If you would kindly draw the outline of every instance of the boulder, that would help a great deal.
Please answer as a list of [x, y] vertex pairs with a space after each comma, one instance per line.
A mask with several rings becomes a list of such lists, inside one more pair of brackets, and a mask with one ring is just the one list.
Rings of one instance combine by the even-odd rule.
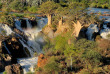
[[53, 38], [54, 36], [54, 32], [50, 26], [48, 26], [43, 29], [43, 33], [49, 37], [49, 38]]
[[7, 74], [23, 74], [23, 70], [20, 65], [21, 64], [12, 64], [14, 65], [9, 65], [5, 67], [5, 70]]
[[43, 67], [46, 63], [47, 62], [47, 58], [45, 58], [44, 54], [40, 54], [38, 57], [38, 61], [37, 66], [39, 67]]
[[5, 64], [3, 59], [4, 58], [0, 57], [0, 72], [3, 72], [5, 68]]
[[[27, 54], [27, 52], [25, 51], [25, 48], [23, 47], [22, 43], [19, 41], [19, 37], [12, 37], [7, 39], [6, 40], [2, 41], [2, 43], [3, 45], [2, 45], [2, 50], [4, 54], [10, 54], [13, 58], [25, 58], [25, 57], [28, 57], [30, 55], [30, 53]], [[28, 51], [28, 50], [27, 51]], [[29, 54], [29, 55], [28, 55]]]
[[[0, 72], [3, 72], [5, 70], [5, 66], [12, 64], [11, 63], [11, 56], [2, 54], [0, 57]], [[0, 54], [1, 54], [1, 53], [0, 52]]]

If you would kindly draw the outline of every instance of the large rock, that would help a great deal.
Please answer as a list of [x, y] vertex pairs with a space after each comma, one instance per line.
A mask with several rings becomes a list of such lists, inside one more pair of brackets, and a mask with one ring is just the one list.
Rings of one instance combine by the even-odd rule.
[[19, 37], [13, 37], [9, 38], [3, 41], [2, 44], [2, 50], [4, 54], [9, 54], [14, 58], [21, 58], [30, 56], [30, 53], [27, 54], [26, 50], [25, 52], [25, 49], [22, 44], [19, 40]]
[[5, 68], [6, 73], [9, 74], [23, 74], [23, 70], [19, 64], [15, 64], [7, 66]]
[[[12, 60], [11, 56], [2, 54], [0, 57], [0, 72], [3, 72], [5, 70], [5, 66], [10, 65], [11, 64], [11, 60]], [[1, 53], [0, 52], [0, 54], [1, 54]]]
[[54, 32], [50, 26], [46, 26], [43, 30], [43, 33], [49, 37], [49, 38], [53, 38], [54, 36]]
[[44, 54], [40, 54], [38, 57], [38, 61], [37, 66], [39, 67], [43, 67], [46, 63], [47, 62], [47, 58], [45, 58]]
[[0, 57], [0, 72], [3, 72], [5, 67], [5, 65], [4, 61], [2, 57]]

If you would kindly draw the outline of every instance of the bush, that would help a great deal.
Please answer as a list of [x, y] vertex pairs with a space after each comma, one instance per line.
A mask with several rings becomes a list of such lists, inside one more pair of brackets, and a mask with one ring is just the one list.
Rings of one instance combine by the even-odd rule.
[[85, 62], [86, 60], [86, 66], [88, 63], [91, 64], [93, 66], [95, 66], [99, 64], [101, 59], [103, 58], [101, 56], [97, 51], [90, 49], [86, 50], [82, 55], [82, 58]]
[[0, 21], [1, 23], [9, 25], [10, 27], [14, 27], [14, 18], [12, 16], [4, 15], [6, 16], [1, 16]]
[[95, 3], [93, 3], [89, 6], [92, 7], [96, 7], [98, 5]]
[[25, 8], [22, 3], [18, 0], [14, 0], [10, 5], [10, 7], [14, 10], [23, 11]]
[[54, 72], [58, 72], [60, 70], [59, 65], [55, 60], [56, 58], [55, 57], [51, 57], [48, 62], [44, 67], [45, 72], [50, 73], [54, 71]]
[[75, 45], [76, 48], [79, 49], [92, 49], [96, 48], [97, 45], [96, 44], [94, 41], [90, 41], [85, 39], [81, 39], [77, 41]]
[[36, 13], [37, 11], [37, 7], [35, 6], [31, 6], [33, 7], [28, 7], [28, 11], [31, 13]]

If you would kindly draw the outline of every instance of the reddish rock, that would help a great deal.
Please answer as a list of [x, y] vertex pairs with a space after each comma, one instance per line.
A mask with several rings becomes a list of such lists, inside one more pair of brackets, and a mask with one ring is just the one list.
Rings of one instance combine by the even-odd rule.
[[40, 54], [38, 58], [38, 61], [37, 65], [38, 67], [42, 67], [46, 64], [47, 60], [48, 59], [44, 57], [44, 54]]

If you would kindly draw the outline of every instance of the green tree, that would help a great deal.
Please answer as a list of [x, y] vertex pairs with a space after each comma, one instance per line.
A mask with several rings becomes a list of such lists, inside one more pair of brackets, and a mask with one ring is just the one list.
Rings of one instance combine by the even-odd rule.
[[45, 72], [52, 74], [50, 73], [54, 72], [57, 72], [57, 74], [59, 70], [60, 72], [59, 64], [54, 60], [57, 59], [53, 56], [54, 57], [49, 58], [48, 62], [44, 67]]
[[24, 10], [24, 5], [22, 4], [23, 3], [18, 0], [13, 0], [15, 1], [11, 2], [10, 6], [13, 10], [17, 10], [22, 11]]
[[72, 59], [74, 55], [75, 57], [76, 52], [75, 51], [74, 44], [73, 43], [69, 45], [66, 45], [66, 49], [64, 51], [65, 56], [69, 59], [71, 59], [70, 63], [71, 65], [71, 71], [72, 69], [72, 65], [73, 61], [72, 63], [73, 59]]
[[52, 1], [48, 1], [43, 3], [42, 2], [42, 6], [41, 4], [39, 10], [38, 8], [39, 11], [37, 12], [44, 14], [42, 15], [46, 15], [48, 19], [48, 25], [51, 25], [52, 23], [52, 13], [53, 15], [56, 9], [57, 9], [59, 5]]

